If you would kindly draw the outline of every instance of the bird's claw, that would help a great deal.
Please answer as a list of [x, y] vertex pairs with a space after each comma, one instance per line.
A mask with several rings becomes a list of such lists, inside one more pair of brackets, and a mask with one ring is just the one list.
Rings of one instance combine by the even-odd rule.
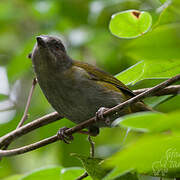
[[73, 136], [71, 135], [67, 135], [65, 131], [70, 128], [64, 127], [62, 128], [60, 128], [57, 134], [58, 138], [61, 140], [62, 140], [67, 144], [68, 144], [73, 140]]
[[110, 108], [101, 107], [96, 113], [96, 121], [100, 120], [104, 121], [106, 125], [110, 125], [110, 118], [108, 117], [104, 117], [103, 113], [109, 109]]

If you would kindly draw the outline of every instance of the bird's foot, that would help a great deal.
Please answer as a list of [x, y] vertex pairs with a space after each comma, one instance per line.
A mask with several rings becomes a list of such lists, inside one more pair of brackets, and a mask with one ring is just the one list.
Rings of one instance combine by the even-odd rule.
[[65, 131], [70, 128], [64, 127], [62, 128], [60, 128], [57, 134], [58, 138], [61, 140], [62, 140], [67, 144], [68, 144], [73, 140], [73, 136], [71, 135], [67, 135]]
[[100, 131], [98, 127], [91, 125], [93, 126], [88, 127], [89, 130], [88, 131], [84, 130], [77, 131], [79, 132], [77, 133], [86, 134], [84, 135], [94, 136], [94, 137], [98, 135]]
[[109, 109], [110, 108], [101, 107], [96, 113], [96, 121], [100, 121], [99, 120], [106, 122], [104, 123], [109, 126], [110, 124], [110, 118], [108, 117], [104, 117], [103, 113]]

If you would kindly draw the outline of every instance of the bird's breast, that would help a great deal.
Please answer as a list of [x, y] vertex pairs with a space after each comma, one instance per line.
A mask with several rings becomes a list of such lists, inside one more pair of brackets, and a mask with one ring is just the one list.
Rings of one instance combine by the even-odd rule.
[[81, 71], [77, 71], [71, 70], [71, 74], [70, 72], [55, 74], [45, 77], [38, 76], [38, 79], [40, 86], [49, 102], [55, 110], [69, 119], [76, 123], [79, 123], [88, 119], [94, 116], [97, 111], [100, 107], [112, 107], [125, 100], [121, 93], [107, 88], [107, 86], [103, 86], [103, 84], [93, 80], [87, 78], [87, 74]]

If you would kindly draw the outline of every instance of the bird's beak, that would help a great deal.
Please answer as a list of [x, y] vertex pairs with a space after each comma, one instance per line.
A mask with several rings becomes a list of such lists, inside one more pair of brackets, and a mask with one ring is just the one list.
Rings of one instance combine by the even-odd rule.
[[37, 36], [36, 38], [38, 46], [41, 47], [46, 47], [46, 45], [45, 38], [42, 36]]

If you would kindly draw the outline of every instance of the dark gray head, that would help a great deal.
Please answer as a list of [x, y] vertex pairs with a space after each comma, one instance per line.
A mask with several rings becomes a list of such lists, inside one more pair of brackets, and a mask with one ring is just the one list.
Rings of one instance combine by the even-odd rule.
[[41, 36], [37, 36], [36, 39], [37, 43], [35, 45], [32, 53], [29, 57], [32, 59], [34, 66], [41, 66], [52, 67], [56, 68], [65, 66], [70, 64], [71, 63], [71, 59], [69, 58], [67, 54], [64, 46], [62, 42], [59, 37], [55, 36], [45, 35], [39, 35]]
[[60, 37], [54, 36], [45, 35], [41, 35], [36, 37], [37, 42], [37, 46], [41, 48], [49, 48], [50, 52], [51, 50], [53, 54], [54, 51], [63, 51], [61, 52], [66, 53], [65, 47], [64, 46], [62, 42], [59, 38]]

